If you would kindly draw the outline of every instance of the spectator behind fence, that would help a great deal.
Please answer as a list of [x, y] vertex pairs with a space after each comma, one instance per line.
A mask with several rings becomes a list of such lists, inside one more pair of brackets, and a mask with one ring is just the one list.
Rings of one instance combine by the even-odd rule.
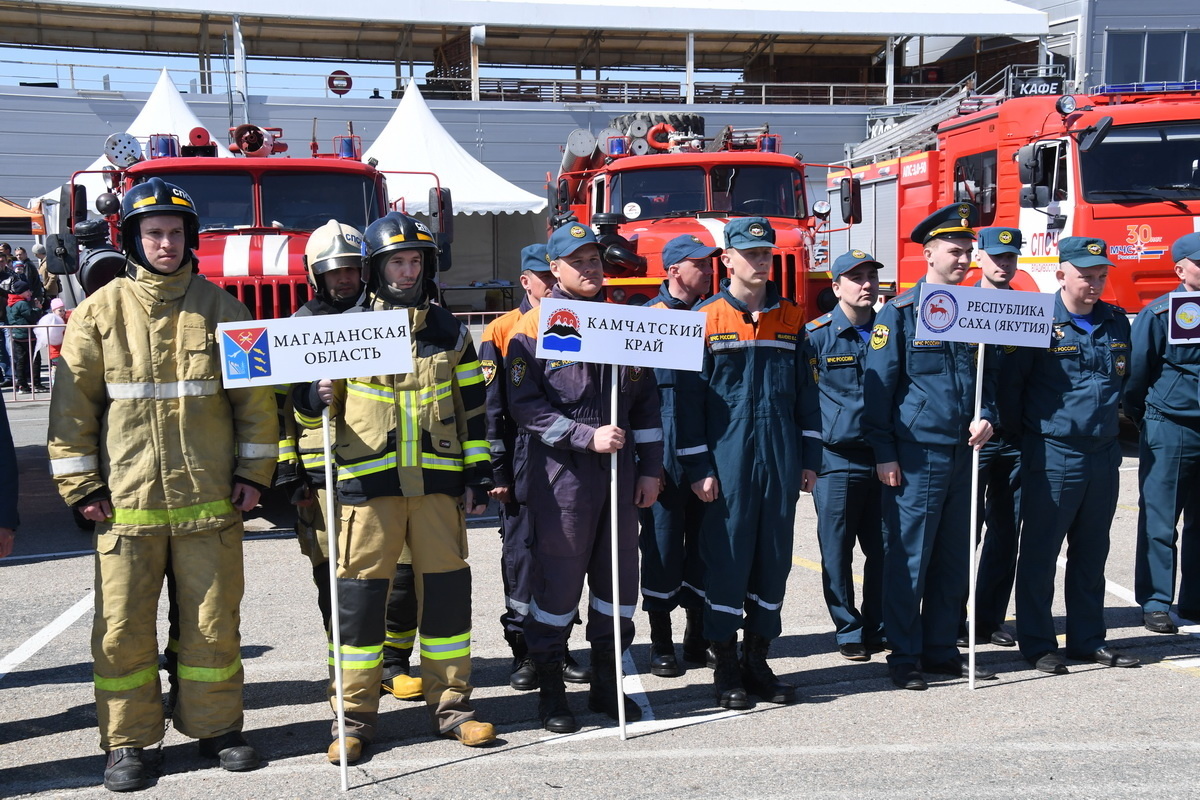
[[31, 329], [23, 326], [36, 325], [39, 315], [33, 304], [31, 287], [24, 280], [15, 280], [10, 285], [10, 293], [7, 300], [7, 318], [12, 342], [13, 370], [13, 379], [19, 393], [30, 394], [33, 390], [33, 384], [37, 383], [39, 390], [45, 389], [31, 373]]

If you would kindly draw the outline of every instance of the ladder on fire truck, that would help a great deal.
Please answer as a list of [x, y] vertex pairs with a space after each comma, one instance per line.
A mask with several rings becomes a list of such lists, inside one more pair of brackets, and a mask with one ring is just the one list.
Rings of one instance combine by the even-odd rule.
[[847, 164], [857, 166], [927, 149], [936, 142], [936, 126], [945, 120], [996, 105], [1010, 97], [1014, 79], [1042, 76], [1061, 76], [1063, 68], [1058, 65], [1010, 65], [977, 87], [977, 73], [972, 73], [937, 97], [928, 100], [874, 107], [868, 111], [868, 137], [862, 142], [847, 147]]

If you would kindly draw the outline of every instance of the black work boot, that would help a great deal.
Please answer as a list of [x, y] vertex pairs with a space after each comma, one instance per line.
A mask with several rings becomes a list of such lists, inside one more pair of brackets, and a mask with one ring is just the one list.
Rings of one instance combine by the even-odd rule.
[[117, 748], [109, 752], [103, 779], [105, 788], [114, 792], [124, 792], [140, 790], [147, 786], [147, 772], [142, 760], [143, 748]]
[[592, 670], [578, 663], [571, 654], [568, 648], [564, 646], [564, 659], [562, 663], [563, 671], [563, 678], [567, 683], [582, 684], [590, 684], [593, 679], [593, 674]]
[[770, 640], [757, 634], [746, 632], [743, 639], [741, 667], [743, 684], [749, 692], [770, 703], [785, 704], [795, 701], [796, 690], [794, 686], [780, 681], [770, 668], [766, 660], [768, 652]]
[[752, 706], [742, 682], [741, 670], [737, 657], [737, 642], [736, 635], [725, 641], [710, 641], [709, 646], [715, 657], [714, 678], [714, 687], [719, 706], [728, 709], [748, 709]]
[[670, 612], [664, 611], [649, 611], [648, 616], [650, 625], [651, 647], [651, 655], [650, 670], [651, 674], [662, 677], [674, 677], [680, 675], [680, 670], [675, 654], [672, 636]]
[[563, 676], [563, 666], [561, 662], [533, 662], [539, 686], [539, 694], [538, 715], [543, 728], [548, 731], [558, 733], [572, 733], [578, 730], [579, 726], [568, 704]]
[[514, 690], [523, 691], [528, 691], [537, 689], [539, 685], [537, 672], [532, 659], [530, 658], [523, 634], [516, 632], [506, 632], [505, 636], [513, 653], [513, 658], [510, 679], [510, 685]]
[[237, 772], [253, 770], [260, 765], [260, 759], [256, 751], [248, 744], [240, 731], [234, 731], [216, 736], [199, 740], [199, 752], [202, 757], [219, 759], [220, 768], [228, 771]]
[[[589, 710], [606, 714], [613, 719], [619, 719], [619, 710], [617, 704], [618, 691], [615, 672], [615, 654], [609, 645], [592, 645], [593, 678], [588, 700]], [[642, 716], [641, 708], [627, 696], [624, 699], [625, 717], [627, 722], [635, 722], [640, 720]]]
[[703, 607], [686, 609], [686, 623], [682, 643], [682, 655], [685, 662], [696, 664], [704, 664], [711, 669], [715, 666], [715, 658], [708, 646], [708, 642], [703, 636], [703, 619], [704, 611]]

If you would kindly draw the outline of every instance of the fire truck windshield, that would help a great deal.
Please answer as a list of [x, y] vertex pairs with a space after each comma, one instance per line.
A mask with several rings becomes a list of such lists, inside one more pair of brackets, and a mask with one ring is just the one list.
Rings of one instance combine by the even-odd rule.
[[714, 210], [754, 216], [798, 217], [803, 215], [801, 186], [803, 178], [798, 171], [785, 167], [746, 165], [721, 165], [713, 168], [711, 173], [712, 193]]
[[1178, 124], [1157, 124], [1114, 127], [1102, 141], [1085, 153], [1080, 153], [1081, 182], [1085, 199], [1092, 203], [1155, 200], [1175, 201], [1200, 198], [1200, 126], [1192, 121]]
[[249, 227], [255, 225], [252, 176], [246, 172], [226, 173], [200, 172], [196, 173], [171, 172], [165, 179], [180, 186], [191, 196], [196, 206], [203, 230]]
[[333, 219], [362, 230], [379, 216], [374, 182], [372, 177], [345, 173], [268, 173], [261, 177], [262, 219], [265, 225], [278, 228], [312, 230]]
[[611, 183], [609, 211], [623, 214], [629, 219], [649, 219], [688, 215], [707, 210], [707, 201], [705, 187], [705, 175], [702, 168], [647, 169], [614, 173]]

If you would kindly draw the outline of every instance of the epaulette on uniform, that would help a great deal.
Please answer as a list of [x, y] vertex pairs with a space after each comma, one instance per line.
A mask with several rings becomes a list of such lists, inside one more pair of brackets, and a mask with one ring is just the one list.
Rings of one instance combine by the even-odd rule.
[[910, 306], [914, 304], [917, 298], [917, 294], [913, 289], [909, 289], [892, 301], [892, 304], [899, 308], [902, 308]]
[[1149, 308], [1150, 312], [1154, 314], [1161, 314], [1168, 310], [1170, 304], [1169, 301], [1169, 297], [1165, 297], [1153, 304]]
[[805, 324], [806, 330], [810, 332], [817, 330], [830, 324], [832, 320], [832, 313], [827, 313]]

